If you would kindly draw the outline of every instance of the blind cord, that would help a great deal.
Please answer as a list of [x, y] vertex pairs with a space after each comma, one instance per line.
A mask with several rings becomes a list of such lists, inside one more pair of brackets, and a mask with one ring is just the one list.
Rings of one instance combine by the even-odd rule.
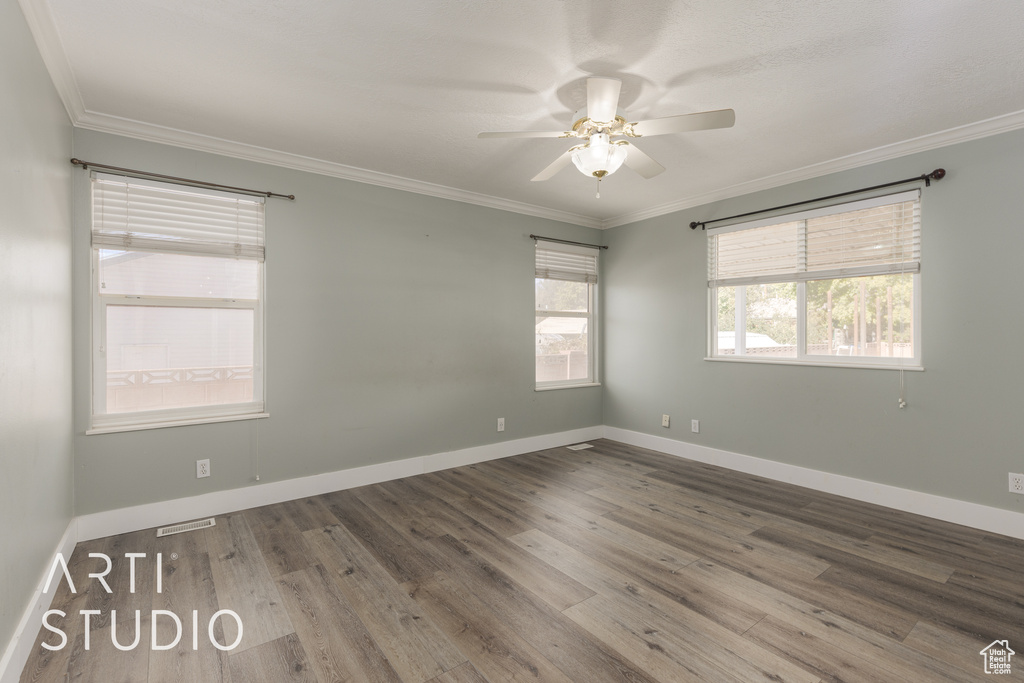
[[255, 463], [256, 471], [255, 480], [260, 482], [260, 468], [259, 445], [259, 423], [260, 419], [256, 417], [255, 422]]
[[[901, 410], [906, 408], [907, 404], [905, 397], [904, 358], [902, 353], [898, 356], [899, 370], [899, 389], [898, 408]], [[905, 270], [906, 256], [904, 252], [905, 247], [901, 241], [900, 248], [900, 259], [901, 263], [900, 267], [901, 281], [905, 275]], [[914, 304], [913, 293], [914, 289], [912, 286], [911, 291], [911, 326], [912, 334], [920, 334], [919, 330], [914, 329], [913, 324], [913, 302]], [[894, 340], [890, 340], [890, 344], [894, 344]], [[894, 233], [894, 240], [897, 238]], [[910, 341], [913, 343], [913, 336]], [[901, 221], [901, 227], [904, 222]]]

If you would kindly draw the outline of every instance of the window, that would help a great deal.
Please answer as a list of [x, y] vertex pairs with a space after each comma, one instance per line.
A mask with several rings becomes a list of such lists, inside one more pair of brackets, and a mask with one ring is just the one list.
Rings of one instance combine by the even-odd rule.
[[257, 416], [263, 414], [263, 316], [264, 206], [261, 198], [94, 173], [92, 178], [93, 324], [93, 379], [91, 432], [135, 429]]
[[709, 346], [712, 359], [750, 360], [824, 364], [920, 367], [920, 194], [917, 190], [709, 230]]
[[587, 385], [596, 383], [596, 289], [598, 273], [598, 249], [553, 243], [537, 244], [535, 265], [535, 289], [536, 389]]

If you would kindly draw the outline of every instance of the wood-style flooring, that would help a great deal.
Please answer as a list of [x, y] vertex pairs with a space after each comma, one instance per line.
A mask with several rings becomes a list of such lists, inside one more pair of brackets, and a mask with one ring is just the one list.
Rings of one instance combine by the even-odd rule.
[[[42, 628], [21, 681], [129, 682], [333, 682], [478, 683], [484, 681], [666, 682], [695, 681], [986, 681], [980, 650], [998, 638], [1020, 652], [1005, 680], [1024, 679], [1024, 542], [599, 439], [589, 450], [554, 449], [218, 516], [214, 527], [157, 539], [151, 530], [80, 543], [68, 565], [77, 593], [62, 583], [52, 606], [68, 615], [49, 620], [68, 637], [65, 647], [50, 651], [41, 644], [60, 645], [61, 635]], [[213, 647], [208, 626], [217, 610], [234, 610], [244, 627], [241, 642], [230, 652]], [[224, 614], [213, 622], [213, 636], [220, 645], [234, 642], [238, 627]], [[92, 552], [111, 556], [110, 594], [89, 573], [102, 573], [106, 563]], [[92, 610], [87, 650], [81, 610]], [[137, 553], [134, 589], [127, 553]], [[176, 631], [174, 616], [182, 621], [181, 638], [171, 649]]]

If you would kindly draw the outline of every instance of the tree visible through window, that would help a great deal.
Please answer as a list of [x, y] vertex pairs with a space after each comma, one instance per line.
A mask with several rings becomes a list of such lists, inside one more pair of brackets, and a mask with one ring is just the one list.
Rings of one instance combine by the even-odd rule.
[[709, 230], [709, 284], [711, 295], [711, 357], [844, 362], [877, 364], [920, 365], [919, 309], [917, 305], [920, 264], [919, 198], [917, 191], [820, 209], [739, 226]]

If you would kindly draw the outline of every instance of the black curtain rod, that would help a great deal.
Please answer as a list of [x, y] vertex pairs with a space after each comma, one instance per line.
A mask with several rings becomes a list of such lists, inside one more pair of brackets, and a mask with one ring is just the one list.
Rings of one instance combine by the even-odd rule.
[[945, 169], [939, 168], [928, 174], [906, 179], [845, 192], [792, 203], [758, 210], [726, 217], [704, 221], [694, 221], [689, 224], [692, 230], [700, 226], [703, 231], [708, 224], [736, 219], [769, 212], [841, 197], [914, 182], [924, 181], [926, 187], [930, 186], [932, 180], [941, 180], [946, 174]]
[[151, 178], [174, 181], [203, 188], [226, 190], [267, 197], [276, 197], [294, 200], [296, 196], [282, 194], [266, 191], [255, 190], [222, 185], [203, 181], [181, 178], [149, 172], [123, 168], [79, 160], [72, 157], [71, 163], [84, 169], [91, 167], [115, 171], [143, 179]]
[[539, 240], [558, 243], [581, 246], [598, 249], [608, 249], [607, 246], [585, 243], [554, 238], [546, 237], [530, 234], [529, 237], [535, 241]]

